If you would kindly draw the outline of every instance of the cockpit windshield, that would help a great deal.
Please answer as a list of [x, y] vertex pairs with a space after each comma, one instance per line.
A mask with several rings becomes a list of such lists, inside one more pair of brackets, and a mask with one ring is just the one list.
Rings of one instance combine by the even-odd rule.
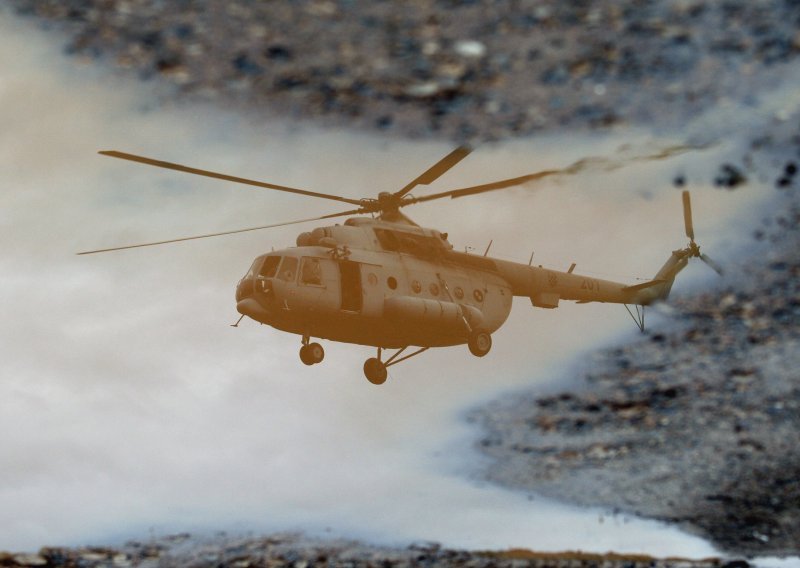
[[257, 272], [263, 261], [265, 257], [261, 256], [255, 259], [251, 265], [244, 278], [253, 278]]
[[280, 262], [281, 258], [280, 256], [268, 256], [260, 270], [259, 275], [266, 278], [271, 278], [275, 276], [277, 272], [278, 266]]

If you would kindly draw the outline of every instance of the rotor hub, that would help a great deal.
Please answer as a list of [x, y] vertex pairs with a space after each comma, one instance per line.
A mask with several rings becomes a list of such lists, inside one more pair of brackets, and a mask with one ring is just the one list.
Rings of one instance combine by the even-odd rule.
[[399, 207], [400, 201], [394, 194], [387, 192], [380, 192], [378, 196], [377, 202], [381, 212], [384, 213], [391, 213], [397, 211]]

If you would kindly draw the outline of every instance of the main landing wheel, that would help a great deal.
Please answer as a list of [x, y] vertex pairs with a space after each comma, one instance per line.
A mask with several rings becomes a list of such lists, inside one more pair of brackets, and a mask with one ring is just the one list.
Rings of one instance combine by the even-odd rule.
[[313, 365], [321, 362], [324, 358], [324, 348], [318, 343], [311, 343], [301, 347], [300, 352], [300, 358], [303, 363], [307, 365]]
[[476, 357], [482, 357], [489, 353], [492, 345], [492, 340], [490, 334], [483, 332], [476, 332], [471, 335], [468, 342], [469, 351]]
[[388, 374], [386, 367], [378, 358], [370, 358], [366, 360], [363, 369], [366, 377], [370, 383], [378, 385], [382, 384], [386, 381]]

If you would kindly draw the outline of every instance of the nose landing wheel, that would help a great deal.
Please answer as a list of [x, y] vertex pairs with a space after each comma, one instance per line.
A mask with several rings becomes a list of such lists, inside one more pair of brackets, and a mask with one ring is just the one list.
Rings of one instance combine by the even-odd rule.
[[300, 350], [300, 360], [306, 365], [312, 365], [320, 363], [324, 358], [324, 348], [318, 343], [309, 343], [302, 346]]

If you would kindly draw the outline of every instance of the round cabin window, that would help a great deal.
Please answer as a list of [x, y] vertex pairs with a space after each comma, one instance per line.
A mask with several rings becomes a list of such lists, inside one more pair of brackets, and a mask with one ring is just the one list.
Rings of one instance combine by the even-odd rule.
[[484, 294], [481, 290], [475, 289], [473, 293], [474, 299], [478, 302], [482, 302], [484, 298]]
[[397, 280], [393, 277], [388, 277], [387, 282], [388, 287], [393, 290], [397, 288]]
[[422, 287], [419, 281], [415, 280], [413, 281], [412, 282], [412, 289], [414, 293], [420, 293], [422, 289]]
[[438, 296], [440, 291], [438, 284], [434, 283], [430, 283], [429, 289], [430, 293], [434, 296]]
[[462, 288], [457, 286], [454, 290], [455, 297], [460, 300], [464, 298], [464, 292]]

